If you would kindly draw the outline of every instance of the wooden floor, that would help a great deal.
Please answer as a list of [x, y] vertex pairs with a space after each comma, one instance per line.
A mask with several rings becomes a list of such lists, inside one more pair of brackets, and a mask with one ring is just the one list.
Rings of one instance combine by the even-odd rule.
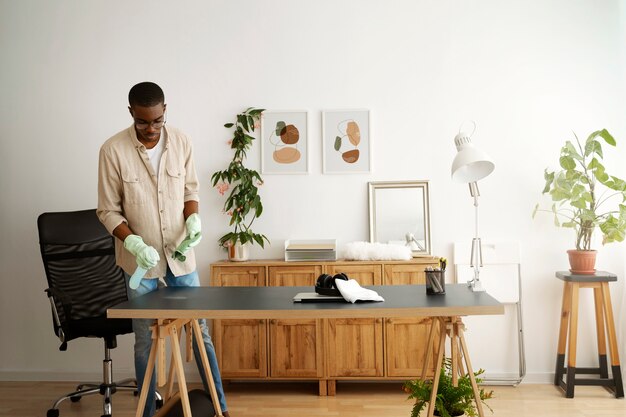
[[[351, 417], [409, 417], [411, 406], [399, 383], [337, 383], [337, 397], [318, 397], [316, 383], [232, 383], [226, 386], [226, 391], [231, 417], [242, 417], [295, 416], [300, 417], [332, 416]], [[576, 387], [575, 399], [566, 399], [560, 390], [551, 385], [523, 384], [517, 387], [493, 387], [496, 396], [489, 403], [494, 411], [493, 416], [502, 417], [589, 417], [593, 416], [612, 417], [624, 417], [626, 413], [626, 400], [616, 399], [602, 387]], [[0, 382], [0, 417], [44, 417], [56, 398], [73, 390], [75, 384], [63, 382]], [[102, 415], [101, 396], [89, 396], [76, 403], [64, 402], [60, 408], [60, 417], [93, 417]], [[118, 417], [133, 417], [137, 399], [130, 392], [119, 392], [113, 396], [113, 416]], [[488, 416], [492, 414], [485, 410]]]

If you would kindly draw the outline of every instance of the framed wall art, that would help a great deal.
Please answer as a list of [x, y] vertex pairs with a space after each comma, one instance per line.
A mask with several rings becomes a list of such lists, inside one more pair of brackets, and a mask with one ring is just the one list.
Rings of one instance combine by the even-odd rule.
[[343, 174], [356, 173], [371, 173], [371, 146], [369, 110], [327, 110], [322, 112], [323, 172], [327, 174], [339, 173]]
[[309, 145], [308, 134], [308, 112], [303, 110], [281, 111], [266, 110], [262, 113], [261, 122], [261, 173], [266, 174], [309, 174], [308, 154]]

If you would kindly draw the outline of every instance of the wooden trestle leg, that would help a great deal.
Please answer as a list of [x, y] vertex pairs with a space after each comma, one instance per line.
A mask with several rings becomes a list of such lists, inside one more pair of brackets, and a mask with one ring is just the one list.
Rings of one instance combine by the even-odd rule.
[[422, 372], [422, 380], [425, 380], [432, 353], [432, 343], [436, 334], [437, 327], [439, 330], [439, 341], [433, 379], [433, 389], [430, 397], [427, 416], [434, 417], [436, 395], [444, 359], [445, 345], [446, 337], [450, 337], [450, 341], [453, 385], [458, 385], [458, 376], [464, 374], [463, 365], [465, 361], [465, 368], [470, 380], [479, 417], [484, 417], [484, 413], [480, 396], [480, 391], [475, 378], [464, 336], [464, 325], [460, 317], [435, 317], [432, 321], [428, 345]]

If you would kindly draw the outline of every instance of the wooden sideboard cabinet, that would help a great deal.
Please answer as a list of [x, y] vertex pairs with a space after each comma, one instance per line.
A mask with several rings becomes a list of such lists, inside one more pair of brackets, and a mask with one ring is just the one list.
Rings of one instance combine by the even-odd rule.
[[[336, 380], [401, 380], [419, 377], [422, 370], [431, 319], [426, 317], [405, 318], [382, 317], [373, 319], [351, 319], [227, 320], [213, 320], [212, 332], [221, 373], [223, 380], [244, 379], [287, 380], [291, 379], [318, 380], [320, 395], [335, 395]], [[211, 286], [310, 286], [312, 291], [318, 276], [323, 273], [334, 274], [343, 272], [363, 286], [376, 285], [404, 285], [425, 284], [424, 268], [438, 266], [438, 257], [423, 257], [405, 261], [325, 261], [287, 262], [280, 260], [260, 260], [241, 262], [222, 261], [211, 264]], [[435, 354], [430, 368], [432, 374]]]

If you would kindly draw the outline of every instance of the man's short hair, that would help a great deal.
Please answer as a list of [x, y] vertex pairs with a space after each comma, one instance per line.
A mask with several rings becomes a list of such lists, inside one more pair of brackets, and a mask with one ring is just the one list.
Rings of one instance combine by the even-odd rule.
[[150, 82], [141, 82], [132, 87], [129, 92], [128, 98], [130, 106], [136, 105], [143, 107], [151, 107], [160, 104], [164, 104], [164, 92], [156, 83]]

